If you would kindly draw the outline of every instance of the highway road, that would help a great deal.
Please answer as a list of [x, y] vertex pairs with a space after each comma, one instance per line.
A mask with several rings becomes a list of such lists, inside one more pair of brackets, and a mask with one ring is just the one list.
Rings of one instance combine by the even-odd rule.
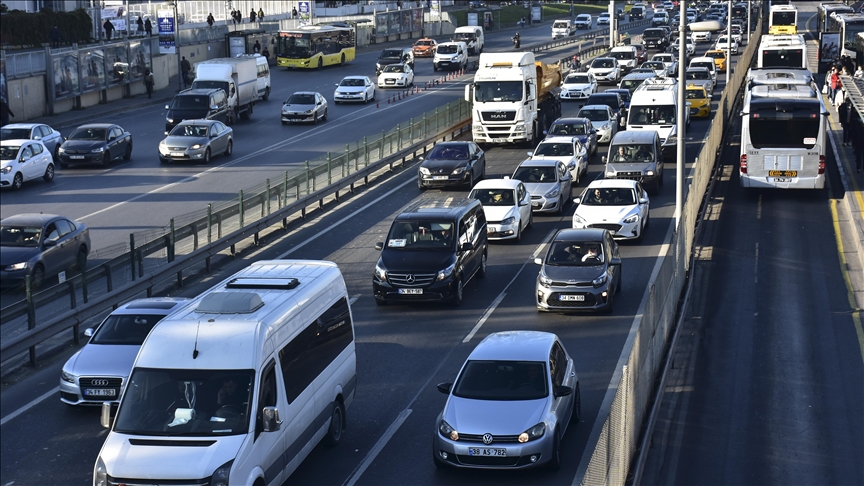
[[[490, 250], [487, 278], [468, 283], [464, 305], [456, 308], [445, 305], [375, 306], [371, 296], [371, 276], [378, 254], [375, 248], [400, 208], [421, 195], [416, 185], [416, 166], [396, 171], [386, 182], [362, 191], [304, 224], [298, 223], [279, 242], [250, 252], [203, 282], [184, 290], [183, 295], [194, 295], [251, 261], [268, 258], [305, 258], [335, 260], [342, 270], [354, 302], [358, 360], [358, 399], [348, 411], [348, 430], [337, 448], [318, 447], [290, 479], [291, 484], [480, 484], [571, 484], [624, 343], [641, 304], [649, 280], [670, 236], [674, 204], [674, 167], [668, 165], [665, 189], [651, 200], [651, 225], [642, 244], [622, 244], [624, 286], [613, 315], [575, 315], [537, 314], [532, 302], [537, 268], [531, 262], [553, 230], [570, 225], [571, 205], [562, 216], [539, 216], [520, 244], [494, 244]], [[251, 123], [239, 123], [234, 159], [214, 159], [215, 169], [194, 166], [160, 167], [154, 151], [162, 132], [162, 110], [151, 108], [109, 118], [131, 129], [138, 146], [131, 162], [106, 169], [63, 170], [53, 188], [33, 184], [2, 207], [11, 213], [63, 205], [64, 213], [89, 222], [100, 239], [120, 238], [130, 231], [165, 223], [178, 207], [187, 208], [233, 194], [235, 190], [260, 180], [286, 163], [295, 163], [344, 143], [340, 135], [351, 139], [394, 125], [396, 113], [403, 120], [461, 95], [467, 77], [392, 107], [385, 118], [372, 107], [334, 106], [330, 121], [317, 127], [282, 127], [278, 122], [278, 101], [297, 89], [318, 89], [330, 98], [333, 84], [344, 75], [371, 72], [375, 53], [365, 53], [348, 68], [309, 73], [275, 72], [274, 79], [285, 78], [269, 103], [256, 110]], [[556, 332], [574, 357], [582, 388], [582, 421], [569, 430], [563, 441], [564, 464], [559, 472], [529, 471], [516, 474], [473, 471], [436, 471], [430, 456], [434, 421], [446, 398], [435, 389], [436, 383], [452, 380], [472, 348], [488, 333], [507, 329], [530, 329]], [[93, 464], [107, 432], [99, 426], [97, 409], [77, 409], [60, 404], [56, 390], [63, 359], [71, 349], [17, 384], [5, 387], [1, 396], [3, 410], [0, 464], [4, 484], [90, 484]], [[508, 174], [525, 158], [525, 147], [489, 149], [487, 175]], [[693, 121], [688, 138], [688, 161], [693, 159], [710, 121]], [[523, 36], [527, 45], [548, 38], [548, 29], [530, 29]], [[590, 177], [573, 190], [575, 195], [600, 173], [599, 153], [590, 167]], [[507, 34], [494, 34], [488, 50], [507, 48]], [[432, 78], [428, 60], [418, 60], [418, 72]], [[563, 114], [575, 116], [579, 105], [567, 103]], [[451, 191], [443, 195], [462, 196], [464, 191]]]

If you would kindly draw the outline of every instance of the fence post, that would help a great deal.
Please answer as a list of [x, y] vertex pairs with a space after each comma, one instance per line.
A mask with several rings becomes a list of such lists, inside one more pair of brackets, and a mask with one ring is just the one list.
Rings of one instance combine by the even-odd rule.
[[382, 130], [382, 135], [381, 140], [379, 146], [379, 159], [383, 159], [384, 157], [384, 147], [386, 135], [386, 131]]
[[409, 145], [412, 145], [414, 142], [414, 122], [415, 124], [414, 118], [411, 118], [409, 122], [409, 136], [410, 140]]
[[424, 111], [423, 116], [421, 131], [420, 136], [422, 138], [426, 136], [427, 128], [427, 113], [425, 112]]
[[366, 136], [365, 135], [363, 139], [364, 149], [364, 167], [368, 167], [369, 161], [369, 150], [368, 141]]
[[266, 180], [266, 215], [270, 215], [271, 213], [270, 190], [270, 180], [268, 177]]
[[212, 242], [212, 203], [208, 203], [207, 210], [207, 242], [209, 246]]
[[305, 170], [306, 188], [307, 190], [306, 195], [311, 194], [310, 187], [310, 178], [309, 174], [310, 170], [309, 163], [308, 159], [305, 163]]
[[327, 164], [327, 170], [328, 186], [332, 184], [332, 160], [331, 153], [327, 152], [326, 158]]
[[[28, 330], [35, 329], [36, 325], [35, 306], [32, 294], [32, 283], [30, 275], [25, 275], [25, 298], [27, 302], [27, 310]], [[37, 363], [36, 349], [35, 345], [29, 348], [29, 357], [30, 363], [34, 368]]]
[[286, 170], [284, 173], [283, 186], [282, 195], [282, 199], [280, 199], [280, 209], [285, 206], [287, 206], [287, 200], [288, 178], [288, 173]]
[[169, 224], [169, 235], [168, 256], [168, 262], [174, 261], [175, 247], [175, 242], [176, 234], [175, 236], [174, 218], [171, 218]]
[[343, 163], [341, 165], [341, 178], [346, 178], [346, 170], [348, 175], [350, 172], [350, 144], [346, 144], [345, 154]]
[[397, 144], [397, 151], [401, 150], [402, 146], [402, 135], [401, 128], [400, 124], [397, 124], [396, 128]]
[[244, 194], [242, 188], [239, 192], [239, 226], [240, 228], [244, 227]]
[[136, 267], [135, 263], [136, 257], [135, 245], [134, 234], [130, 234], [130, 253], [131, 277], [133, 281], [136, 279]]

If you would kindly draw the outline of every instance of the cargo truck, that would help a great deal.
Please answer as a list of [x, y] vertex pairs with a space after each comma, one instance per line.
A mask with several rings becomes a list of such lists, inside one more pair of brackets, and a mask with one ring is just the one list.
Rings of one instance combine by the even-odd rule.
[[220, 88], [224, 90], [228, 97], [228, 104], [230, 108], [229, 125], [234, 123], [238, 118], [247, 119], [251, 117], [254, 106], [259, 97], [257, 86], [258, 78], [258, 68], [255, 58], [219, 58], [203, 61], [195, 65], [195, 78], [192, 85], [192, 89], [203, 89]]
[[472, 133], [474, 142], [499, 144], [523, 142], [532, 147], [537, 144], [553, 121], [561, 116], [560, 92], [562, 83], [562, 73], [560, 63], [548, 64], [536, 61], [532, 52], [484, 53], [480, 55], [479, 66], [472, 83], [465, 87], [465, 99], [472, 103]]

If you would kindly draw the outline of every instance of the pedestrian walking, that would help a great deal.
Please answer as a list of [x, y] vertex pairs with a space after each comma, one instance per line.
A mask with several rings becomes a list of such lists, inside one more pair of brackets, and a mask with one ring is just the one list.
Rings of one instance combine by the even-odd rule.
[[260, 54], [268, 60], [268, 64], [269, 62], [270, 53], [269, 51], [266, 46], [265, 46]]
[[850, 145], [852, 132], [852, 127], [851, 125], [853, 112], [854, 110], [851, 105], [851, 102], [847, 99], [842, 103], [838, 109], [839, 119], [841, 125], [843, 129], [843, 146], [846, 147]]
[[112, 34], [115, 29], [113, 23], [111, 23], [110, 19], [106, 19], [106, 20], [103, 24], [103, 28], [105, 32], [106, 40], [111, 40]]
[[256, 40], [254, 45], [253, 46], [253, 52], [256, 53], [260, 53], [261, 51], [261, 46], [258, 40]]
[[215, 22], [215, 19], [212, 14], [213, 13], [209, 13], [207, 19], [208, 26], [212, 28]]
[[50, 30], [51, 48], [59, 48], [60, 38], [60, 32], [58, 26], [54, 25]]
[[188, 87], [189, 81], [189, 74], [191, 71], [191, 65], [187, 59], [183, 55], [181, 62], [181, 73], [183, 81], [184, 87]]
[[257, 15], [254, 9], [251, 9], [249, 17], [250, 19], [250, 23], [254, 23], [256, 20], [256, 15]]
[[832, 69], [829, 75], [829, 89], [830, 101], [833, 105], [835, 102], [836, 94], [841, 85], [839, 74], [837, 67], [835, 65]]
[[144, 76], [144, 80], [145, 86], [148, 96], [148, 98], [152, 98], [152, 95], [155, 82], [155, 76], [151, 73], [149, 69], [145, 69]]
[[298, 16], [298, 12], [296, 7], [293, 7], [292, 10], [292, 18], [296, 18]]
[[259, 9], [257, 13], [259, 22], [263, 22], [264, 20], [264, 13], [263, 8], [258, 7], [260, 8]]
[[145, 32], [144, 26], [144, 22], [141, 16], [138, 16], [138, 18], [136, 22], [137, 27], [136, 30], [138, 36], [144, 36]]
[[4, 126], [9, 124], [10, 117], [14, 118], [15, 116], [7, 103], [5, 99], [0, 99], [0, 125]]
[[145, 24], [144, 25], [145, 31], [148, 37], [152, 36], [152, 24], [150, 19], [149, 18], [145, 20]]

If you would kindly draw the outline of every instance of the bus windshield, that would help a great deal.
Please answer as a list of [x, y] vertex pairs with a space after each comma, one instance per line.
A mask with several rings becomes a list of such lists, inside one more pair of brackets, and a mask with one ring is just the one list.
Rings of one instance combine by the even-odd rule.
[[772, 25], [780, 26], [781, 25], [795, 25], [796, 21], [797, 12], [793, 11], [776, 11], [772, 13]]
[[757, 149], [768, 148], [802, 148], [809, 149], [816, 145], [820, 129], [820, 116], [815, 110], [803, 108], [788, 112], [778, 112], [772, 106], [760, 109], [750, 114], [749, 119], [750, 128], [749, 133], [752, 146]]
[[803, 56], [803, 49], [770, 49], [762, 51], [761, 62], [760, 67], [766, 68], [771, 67], [792, 67], [801, 68], [804, 61]]

